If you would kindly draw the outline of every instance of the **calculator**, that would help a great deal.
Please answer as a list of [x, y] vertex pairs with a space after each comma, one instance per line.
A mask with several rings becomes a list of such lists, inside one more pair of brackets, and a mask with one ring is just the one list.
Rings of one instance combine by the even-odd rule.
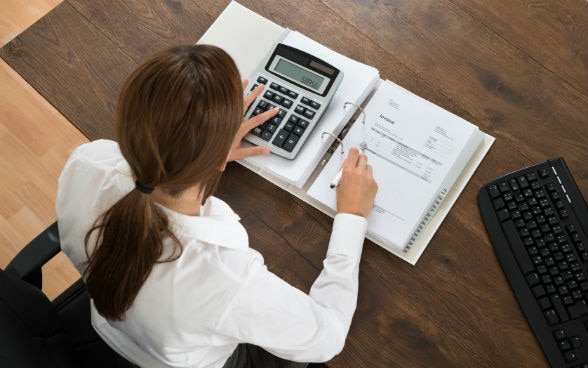
[[280, 108], [278, 114], [253, 129], [245, 136], [245, 140], [256, 145], [268, 147], [272, 153], [288, 159], [294, 159], [302, 147], [323, 114], [342, 80], [343, 72], [326, 62], [301, 50], [278, 42], [272, 52], [260, 63], [250, 79], [248, 90], [252, 90], [261, 84], [265, 85], [264, 90], [249, 107], [245, 115], [245, 119], [255, 116], [276, 107]]

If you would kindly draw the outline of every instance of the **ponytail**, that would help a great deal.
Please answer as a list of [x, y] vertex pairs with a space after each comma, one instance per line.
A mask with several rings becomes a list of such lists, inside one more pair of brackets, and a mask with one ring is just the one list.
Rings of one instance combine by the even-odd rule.
[[[120, 200], [100, 217], [85, 237], [86, 252], [91, 255], [88, 259], [85, 275], [85, 283], [88, 292], [100, 314], [110, 320], [122, 320], [125, 311], [130, 308], [140, 289], [150, 273], [155, 263], [159, 261], [163, 251], [163, 237], [168, 236], [174, 240], [178, 246], [167, 261], [172, 261], [180, 256], [182, 250], [178, 240], [168, 228], [168, 219], [164, 212], [154, 204], [149, 196], [141, 193], [137, 190], [133, 190]], [[90, 253], [89, 248], [91, 235], [96, 232], [97, 238], [96, 244], [100, 244]]]

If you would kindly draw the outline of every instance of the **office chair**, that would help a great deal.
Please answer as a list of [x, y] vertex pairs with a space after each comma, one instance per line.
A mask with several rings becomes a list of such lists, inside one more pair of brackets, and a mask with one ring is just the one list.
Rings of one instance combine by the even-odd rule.
[[90, 309], [89, 298], [82, 280], [78, 280], [51, 302], [42, 291], [42, 272], [41, 267], [60, 251], [59, 237], [57, 223], [53, 223], [15, 256], [5, 269], [0, 271], [0, 368], [71, 367], [79, 368], [90, 367], [112, 367], [117, 368], [138, 367], [119, 356], [105, 344], [92, 328], [90, 321]]

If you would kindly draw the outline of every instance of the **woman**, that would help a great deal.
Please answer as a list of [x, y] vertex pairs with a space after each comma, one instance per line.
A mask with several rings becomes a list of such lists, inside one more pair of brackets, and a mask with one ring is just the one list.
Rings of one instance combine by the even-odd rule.
[[83, 276], [90, 296], [93, 325], [102, 338], [121, 355], [143, 367], [175, 367], [302, 366], [290, 362], [326, 361], [342, 350], [356, 304], [358, 283], [358, 267], [369, 214], [377, 188], [367, 158], [356, 150], [351, 151], [343, 166], [343, 176], [337, 191], [338, 211], [323, 268], [308, 296], [267, 270], [261, 255], [249, 247], [247, 235], [237, 216], [226, 203], [212, 196], [227, 162], [253, 155], [270, 153], [259, 147], [241, 148], [240, 140], [250, 129], [275, 115], [278, 110], [272, 110], [242, 123], [244, 110], [264, 88], [260, 86], [243, 98], [239, 72], [228, 54], [215, 46], [197, 45], [174, 47], [157, 53], [131, 74], [122, 89], [116, 113], [117, 142], [101, 140], [80, 146], [71, 155], [60, 177], [56, 207], [62, 247]]

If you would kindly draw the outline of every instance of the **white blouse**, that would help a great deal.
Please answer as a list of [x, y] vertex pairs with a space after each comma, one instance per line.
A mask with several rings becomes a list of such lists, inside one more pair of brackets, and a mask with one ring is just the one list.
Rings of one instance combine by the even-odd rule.
[[[183, 252], [180, 258], [172, 262], [156, 263], [123, 321], [109, 321], [100, 316], [92, 305], [92, 323], [97, 332], [115, 351], [138, 365], [148, 367], [221, 367], [239, 343], [245, 342], [257, 345], [276, 355], [289, 360], [304, 362], [325, 362], [342, 350], [357, 302], [359, 264], [367, 223], [365, 218], [349, 214], [336, 215], [322, 271], [307, 294], [292, 286], [268, 270], [260, 253], [249, 247], [247, 234], [238, 217], [226, 203], [211, 196], [202, 207], [200, 216], [187, 216], [165, 208], [173, 231], [183, 245]], [[84, 236], [97, 217], [127, 193], [134, 189], [134, 182], [128, 165], [121, 154], [117, 142], [98, 140], [78, 147], [68, 160], [60, 177], [56, 208], [62, 248], [83, 275], [86, 258]], [[170, 252], [174, 244], [167, 240], [164, 247]]]

